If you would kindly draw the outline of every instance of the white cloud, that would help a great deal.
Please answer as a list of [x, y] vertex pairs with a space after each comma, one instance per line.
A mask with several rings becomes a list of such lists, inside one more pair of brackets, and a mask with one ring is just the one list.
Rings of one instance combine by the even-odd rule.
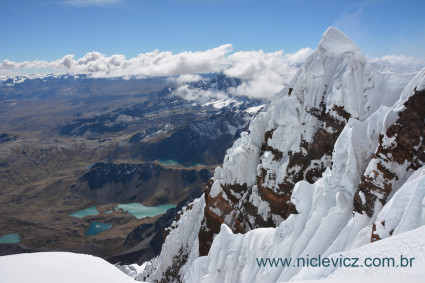
[[[26, 75], [28, 71], [43, 70], [52, 70], [59, 73], [88, 74], [97, 78], [105, 78], [120, 77], [124, 78], [170, 77], [172, 81], [180, 85], [176, 93], [188, 99], [202, 99], [215, 96], [222, 97], [223, 93], [214, 93], [210, 91], [193, 90], [186, 86], [187, 83], [200, 80], [199, 73], [208, 73], [221, 72], [230, 77], [236, 77], [243, 80], [242, 84], [236, 88], [230, 89], [230, 93], [234, 95], [241, 95], [260, 98], [265, 97], [270, 97], [281, 90], [292, 78], [300, 66], [312, 51], [310, 48], [305, 48], [293, 53], [284, 53], [282, 50], [268, 53], [261, 50], [257, 51], [241, 51], [232, 53], [232, 45], [227, 44], [207, 50], [194, 52], [188, 51], [175, 54], [169, 51], [163, 52], [156, 50], [152, 52], [142, 53], [135, 57], [127, 59], [124, 55], [116, 54], [108, 56], [95, 51], [88, 53], [79, 59], [72, 55], [66, 55], [60, 59], [53, 61], [43, 61], [37, 60], [33, 61], [15, 62], [7, 59], [0, 62], [0, 75]], [[399, 73], [407, 73], [416, 72], [425, 67], [425, 58], [418, 58], [402, 55], [389, 55], [379, 58], [369, 58], [372, 65], [382, 71], [389, 71]]]
[[[133, 77], [142, 78], [165, 76], [174, 77], [170, 79], [180, 85], [202, 79], [198, 73], [211, 73], [223, 71], [227, 76], [240, 78], [244, 82], [237, 88], [230, 91], [235, 95], [242, 95], [254, 97], [269, 97], [282, 89], [291, 79], [300, 65], [313, 50], [309, 48], [302, 49], [295, 53], [285, 54], [282, 50], [268, 53], [261, 51], [243, 51], [232, 53], [232, 45], [227, 44], [207, 50], [194, 52], [188, 51], [175, 54], [169, 51], [163, 52], [156, 50], [152, 52], [142, 53], [135, 57], [127, 59], [124, 55], [117, 54], [110, 56], [94, 51], [76, 59], [74, 55], [67, 55], [60, 59], [53, 61], [43, 61], [37, 60], [33, 61], [15, 62], [6, 59], [0, 63], [0, 70], [3, 74], [8, 71], [15, 75], [17, 70], [24, 70], [46, 69], [77, 74], [88, 74], [96, 78], [109, 78], [116, 77], [129, 78]], [[202, 98], [223, 95], [216, 93], [197, 91], [186, 88], [181, 88], [178, 93], [187, 99]]]
[[[285, 54], [281, 51], [266, 53], [262, 51], [242, 51], [231, 54], [232, 47], [229, 43], [215, 48], [204, 51], [193, 52], [189, 51], [178, 53], [154, 51], [140, 54], [134, 58], [126, 59], [124, 55], [116, 54], [109, 57], [98, 52], [91, 52], [78, 59], [73, 55], [67, 55], [60, 59], [53, 61], [43, 61], [37, 60], [33, 61], [15, 62], [6, 59], [0, 63], [0, 69], [4, 75], [7, 71], [16, 76], [16, 70], [35, 69], [50, 69], [77, 74], [83, 73], [90, 74], [94, 77], [122, 77], [126, 78], [135, 77], [142, 78], [164, 76], [178, 76], [174, 79], [177, 84], [183, 84], [201, 79], [198, 73], [210, 73], [222, 71], [228, 76], [242, 78], [245, 83], [233, 90], [233, 94], [260, 97], [268, 97], [279, 91], [292, 77], [298, 68], [293, 64], [302, 63], [311, 51], [308, 47], [293, 54]], [[214, 96], [213, 93], [200, 92], [182, 88], [179, 93], [184, 97], [189, 99], [196, 96], [203, 98]]]
[[[229, 94], [259, 98], [269, 98], [284, 88], [290, 81], [306, 58], [313, 51], [309, 48], [304, 48], [295, 53], [286, 54], [282, 51], [267, 53], [263, 51], [244, 51], [238, 52], [228, 55], [225, 59], [227, 66], [223, 71], [225, 75], [242, 79], [242, 84], [235, 88], [229, 88]], [[215, 91], [194, 89], [183, 83], [199, 80], [202, 78], [189, 75], [183, 75], [173, 81], [184, 85], [177, 88], [173, 93], [186, 99], [191, 100], [205, 101], [210, 98], [222, 99], [226, 97], [226, 93]]]
[[198, 102], [203, 103], [207, 101], [212, 98], [217, 99], [221, 99], [229, 97], [226, 93], [218, 91], [208, 90], [204, 90], [193, 88], [186, 84], [179, 87], [175, 90], [173, 92], [174, 95], [177, 95], [187, 100], [191, 101], [195, 100]]
[[386, 55], [382, 57], [378, 58], [368, 58], [369, 62], [376, 68], [381, 71], [386, 72], [393, 72], [402, 74], [403, 73], [413, 73], [419, 71], [425, 67], [425, 57], [418, 58], [411, 56], [407, 56], [402, 54], [400, 55]]
[[[87, 74], [97, 78], [105, 78], [120, 77], [124, 78], [172, 77], [170, 80], [180, 85], [175, 93], [189, 100], [205, 100], [212, 97], [220, 99], [224, 97], [225, 93], [193, 89], [188, 87], [187, 83], [200, 80], [199, 73], [208, 73], [221, 72], [230, 77], [236, 77], [242, 79], [242, 84], [236, 88], [230, 89], [230, 93], [234, 95], [241, 95], [260, 98], [270, 97], [281, 90], [293, 77], [300, 66], [313, 51], [309, 48], [305, 48], [293, 53], [285, 53], [281, 50], [276, 52], [252, 51], [246, 51], [232, 52], [232, 45], [226, 44], [208, 50], [195, 52], [187, 51], [175, 54], [169, 51], [161, 52], [157, 50], [146, 53], [142, 53], [135, 57], [127, 59], [124, 55], [116, 54], [109, 56], [95, 51], [88, 53], [79, 59], [72, 55], [66, 55], [60, 59], [53, 61], [46, 61], [36, 60], [32, 61], [16, 62], [6, 59], [0, 62], [0, 76], [26, 75], [28, 71], [47, 70], [60, 73]], [[379, 70], [400, 73], [407, 73], [416, 72], [425, 67], [425, 58], [419, 58], [403, 55], [387, 55], [379, 58], [370, 58], [369, 62]]]
[[176, 54], [168, 51], [164, 52], [155, 51], [146, 53], [142, 53], [135, 57], [128, 59], [123, 55], [117, 55], [107, 56], [98, 52], [91, 52], [78, 59], [73, 55], [67, 55], [60, 59], [53, 61], [41, 61], [37, 60], [33, 61], [14, 62], [7, 59], [0, 63], [0, 69], [4, 70], [29, 69], [50, 69], [78, 74], [90, 74], [94, 77], [139, 77], [178, 76], [187, 74], [208, 73], [219, 71], [223, 66], [227, 64], [227, 55], [232, 51], [232, 47], [229, 43], [215, 48], [204, 51], [193, 52], [187, 51]]
[[203, 78], [198, 74], [184, 74], [177, 77], [172, 77], [168, 79], [170, 82], [174, 82], [180, 85], [182, 84], [199, 81]]
[[282, 50], [277, 52], [267, 53], [261, 51], [237, 52], [229, 56], [230, 66], [223, 72], [228, 76], [241, 78], [245, 81], [238, 87], [231, 92], [236, 95], [242, 95], [259, 98], [266, 97], [270, 97], [285, 87], [290, 81], [295, 74], [299, 67], [312, 52], [311, 48], [304, 48], [295, 53], [284, 54]]

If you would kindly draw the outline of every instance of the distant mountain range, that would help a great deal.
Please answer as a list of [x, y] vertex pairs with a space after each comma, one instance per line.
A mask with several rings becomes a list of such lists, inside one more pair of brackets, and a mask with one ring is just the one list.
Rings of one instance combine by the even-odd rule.
[[[11, 231], [20, 235], [22, 242], [12, 245], [0, 246], [0, 254], [6, 254], [44, 249], [53, 250], [77, 251], [99, 255], [112, 261], [129, 262], [139, 254], [139, 259], [148, 260], [159, 253], [165, 229], [171, 224], [178, 211], [174, 209], [159, 219], [144, 220], [144, 225], [156, 227], [140, 233], [140, 221], [123, 222], [123, 217], [128, 220], [132, 216], [119, 214], [102, 214], [77, 220], [68, 214], [92, 205], [108, 209], [119, 203], [139, 202], [152, 206], [172, 203], [181, 207], [201, 195], [207, 181], [212, 175], [211, 169], [221, 162], [227, 150], [267, 101], [232, 95], [231, 89], [241, 84], [241, 80], [227, 77], [222, 74], [203, 75], [200, 81], [184, 84], [188, 91], [202, 91], [213, 95], [188, 100], [176, 93], [178, 86], [173, 78], [137, 79], [99, 79], [84, 75], [55, 75], [20, 77], [11, 77], [0, 82], [0, 144], [0, 163], [1, 189], [5, 196], [1, 208], [6, 214], [0, 225], [2, 231]], [[111, 236], [105, 231], [95, 237], [75, 236], [83, 233], [85, 228], [93, 217], [98, 221], [112, 222]], [[40, 209], [49, 210], [48, 214], [33, 221], [28, 221], [28, 217]], [[52, 228], [51, 216], [60, 220], [64, 227], [60, 232]], [[111, 237], [116, 240], [112, 246], [107, 243]], [[18, 211], [15, 215], [9, 214], [10, 209]], [[131, 235], [131, 245], [125, 240]], [[31, 237], [27, 229], [32, 229]]]

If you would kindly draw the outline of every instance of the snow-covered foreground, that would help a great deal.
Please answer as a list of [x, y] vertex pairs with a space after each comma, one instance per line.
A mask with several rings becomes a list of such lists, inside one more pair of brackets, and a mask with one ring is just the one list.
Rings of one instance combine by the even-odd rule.
[[[332, 283], [334, 279], [337, 282], [373, 282], [371, 280], [385, 280], [386, 283], [391, 282], [425, 282], [425, 225], [414, 230], [407, 232], [376, 242], [371, 243], [346, 252], [336, 253], [328, 257], [331, 258], [358, 258], [359, 267], [338, 267], [304, 268], [298, 275], [293, 278], [293, 281], [326, 278]], [[361, 267], [368, 258], [375, 260], [377, 265], [385, 265], [383, 258], [393, 258], [395, 266]], [[402, 255], [404, 259], [403, 264], [407, 266], [401, 267], [400, 260]], [[411, 265], [407, 261], [411, 259]], [[361, 278], [367, 279], [364, 281], [359, 279]], [[392, 278], [388, 282], [387, 278]], [[377, 264], [380, 260], [381, 264]], [[370, 259], [367, 263], [370, 264]], [[320, 280], [317, 282], [324, 282]]]
[[135, 281], [125, 274], [113, 265], [100, 258], [88, 255], [78, 254], [63, 252], [45, 252], [41, 253], [20, 254], [0, 257], [0, 283], [98, 283], [127, 283]]
[[360, 283], [358, 282], [365, 283], [374, 283], [378, 282], [393, 283], [407, 282], [412, 283], [424, 283], [425, 273], [419, 274], [404, 274], [377, 276], [368, 276], [355, 278], [335, 279], [314, 280], [302, 281], [293, 281], [293, 283], [301, 283], [299, 282], [308, 283]]

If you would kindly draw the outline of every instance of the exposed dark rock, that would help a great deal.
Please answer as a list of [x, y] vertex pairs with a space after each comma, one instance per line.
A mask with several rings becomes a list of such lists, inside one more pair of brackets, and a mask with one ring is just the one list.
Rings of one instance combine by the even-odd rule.
[[[198, 236], [200, 244], [199, 249], [200, 255], [207, 255], [213, 238], [220, 230], [220, 225], [227, 219], [226, 224], [236, 233], [244, 233], [250, 230], [261, 227], [273, 227], [279, 224], [274, 221], [272, 215], [285, 219], [298, 212], [291, 200], [292, 191], [296, 183], [302, 180], [314, 183], [330, 165], [330, 157], [337, 139], [351, 115], [342, 107], [334, 105], [328, 112], [322, 100], [319, 109], [313, 108], [306, 112], [318, 118], [318, 128], [311, 142], [302, 141], [300, 145], [301, 149], [299, 152], [288, 151], [289, 164], [284, 180], [273, 188], [266, 186], [266, 180], [276, 182], [276, 173], [263, 167], [260, 168], [260, 173], [256, 179], [258, 194], [262, 200], [267, 202], [270, 208], [270, 216], [266, 219], [258, 213], [258, 209], [248, 200], [252, 189], [245, 184], [230, 184], [222, 185], [222, 193], [212, 198], [209, 194], [212, 183], [208, 185], [205, 191], [206, 205], [204, 212], [204, 219]], [[273, 155], [273, 160], [279, 162], [285, 154], [269, 145], [270, 140], [276, 132], [272, 129], [265, 133], [260, 155], [270, 151]], [[225, 193], [226, 199], [221, 195]], [[216, 214], [218, 210], [220, 215]]]
[[90, 170], [82, 176], [77, 184], [73, 184], [73, 190], [76, 191], [101, 203], [118, 202], [134, 202], [153, 201], [152, 205], [158, 205], [181, 201], [186, 196], [194, 192], [201, 192], [204, 185], [211, 175], [207, 169], [198, 170], [194, 169], [183, 169], [165, 168], [159, 165], [150, 163], [138, 164], [128, 164], [98, 163], [92, 166]]
[[291, 94], [293, 90], [293, 88], [289, 88], [288, 91], [288, 95], [292, 95]]
[[[399, 117], [396, 122], [387, 129], [385, 136], [381, 135], [379, 138], [379, 145], [373, 158], [376, 160], [377, 167], [370, 175], [363, 175], [353, 201], [354, 212], [366, 214], [371, 218], [375, 210], [375, 205], [378, 200], [383, 206], [396, 185], [397, 188], [397, 181], [420, 167], [425, 164], [425, 145], [423, 141], [425, 137], [425, 91], [415, 91], [414, 94], [404, 103], [405, 109], [399, 113]], [[406, 172], [399, 177], [391, 168], [402, 166], [407, 163]], [[371, 240], [378, 240], [376, 234]]]
[[84, 182], [84, 181], [88, 182], [90, 190], [94, 191], [102, 187], [106, 184], [111, 183], [128, 183], [131, 178], [133, 177], [140, 165], [132, 164], [124, 164], [102, 163], [97, 163], [92, 169], [81, 177], [80, 181]]
[[273, 160], [276, 161], [280, 161], [283, 157], [283, 152], [282, 152], [279, 150], [268, 145], [268, 140], [272, 137], [274, 130], [269, 130], [271, 131], [267, 131], [265, 135], [265, 141], [262, 145], [261, 150], [261, 155], [265, 153], [263, 152], [270, 151], [273, 155]]
[[191, 122], [166, 138], [151, 144], [147, 143], [143, 145], [139, 152], [143, 159], [148, 161], [155, 160], [168, 159], [177, 160], [182, 163], [199, 162], [203, 164], [219, 164], [222, 160], [226, 151], [231, 145], [233, 141], [239, 137], [240, 131], [234, 133], [229, 130], [229, 126], [237, 129], [241, 129], [247, 124], [246, 119], [246, 113], [242, 111], [236, 112], [230, 109], [226, 109], [212, 115], [209, 118]]
[[4, 133], [2, 134], [0, 134], [0, 144], [9, 142], [17, 139], [17, 137], [16, 136]]

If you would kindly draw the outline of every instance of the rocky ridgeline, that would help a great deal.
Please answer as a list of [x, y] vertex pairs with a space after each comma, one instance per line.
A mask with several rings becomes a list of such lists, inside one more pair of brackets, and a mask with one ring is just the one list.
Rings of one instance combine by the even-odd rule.
[[406, 222], [408, 218], [394, 217], [392, 211], [421, 218], [423, 207], [408, 208], [416, 203], [405, 201], [411, 193], [404, 196], [403, 192], [417, 190], [410, 183], [420, 177], [425, 159], [423, 140], [424, 129], [425, 69], [415, 76], [380, 72], [370, 65], [360, 51], [345, 35], [333, 28], [328, 28], [316, 49], [291, 82], [250, 124], [248, 128], [227, 152], [222, 166], [216, 168], [214, 176], [208, 183], [203, 196], [185, 209], [165, 240], [160, 256], [149, 263], [137, 279], [158, 282], [199, 282], [206, 277], [212, 282], [231, 282], [236, 278], [252, 281], [285, 281], [298, 276], [302, 279], [313, 275], [301, 272], [301, 268], [271, 269], [265, 270], [253, 265], [256, 257], [298, 257], [338, 253], [362, 246], [377, 240], [417, 228], [421, 220]]

